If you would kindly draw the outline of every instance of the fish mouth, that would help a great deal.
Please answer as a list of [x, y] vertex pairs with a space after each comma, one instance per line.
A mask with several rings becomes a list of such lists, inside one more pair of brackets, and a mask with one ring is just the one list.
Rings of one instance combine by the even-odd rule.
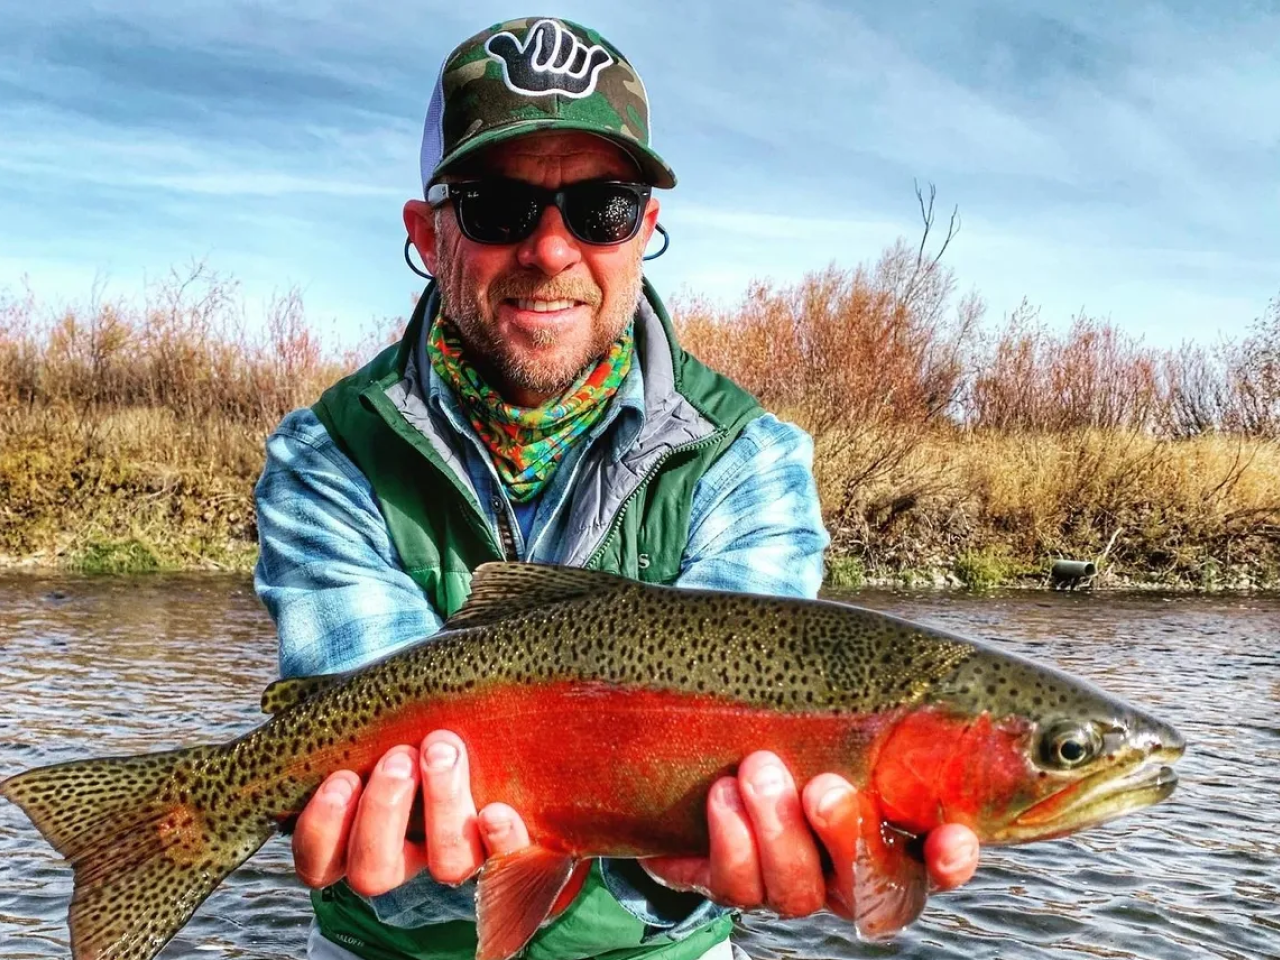
[[1025, 836], [1048, 837], [1089, 827], [1167, 799], [1175, 790], [1179, 781], [1178, 775], [1169, 763], [1176, 761], [1183, 751], [1182, 744], [1160, 749], [1128, 764], [1113, 766], [1085, 777], [1031, 806], [1014, 819], [1012, 833]]

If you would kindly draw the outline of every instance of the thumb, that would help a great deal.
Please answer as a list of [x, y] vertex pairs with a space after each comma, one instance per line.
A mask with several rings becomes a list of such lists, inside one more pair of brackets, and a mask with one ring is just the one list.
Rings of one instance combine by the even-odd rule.
[[958, 824], [945, 824], [931, 831], [925, 839], [924, 854], [931, 878], [938, 889], [949, 890], [964, 884], [973, 877], [979, 862], [979, 838], [968, 827]]
[[501, 33], [493, 37], [488, 41], [487, 50], [493, 55], [500, 58], [510, 64], [520, 57], [520, 50], [514, 37], [508, 33]]
[[654, 857], [640, 860], [640, 865], [650, 877], [660, 884], [674, 890], [682, 892], [696, 892], [710, 897], [710, 860], [706, 857]]

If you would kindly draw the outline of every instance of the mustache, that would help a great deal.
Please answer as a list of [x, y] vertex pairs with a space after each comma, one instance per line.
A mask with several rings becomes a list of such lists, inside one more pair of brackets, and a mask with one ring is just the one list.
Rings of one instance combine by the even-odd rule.
[[565, 299], [576, 300], [593, 307], [599, 307], [603, 300], [603, 293], [596, 284], [587, 278], [573, 277], [556, 277], [550, 279], [532, 274], [512, 274], [497, 279], [489, 285], [488, 296], [492, 308], [507, 299]]

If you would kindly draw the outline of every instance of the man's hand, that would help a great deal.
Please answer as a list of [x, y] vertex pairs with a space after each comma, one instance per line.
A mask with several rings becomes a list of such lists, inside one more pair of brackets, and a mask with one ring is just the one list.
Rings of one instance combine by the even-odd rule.
[[[471, 795], [466, 751], [460, 739], [447, 731], [435, 731], [424, 740], [420, 751], [408, 746], [395, 747], [382, 758], [363, 790], [356, 774], [341, 770], [329, 776], [299, 817], [293, 837], [295, 870], [307, 886], [324, 887], [345, 876], [353, 889], [367, 897], [387, 892], [426, 868], [437, 881], [456, 884], [475, 874], [488, 855], [509, 853], [530, 843], [527, 829], [514, 809], [496, 802], [477, 812]], [[712, 787], [707, 802], [711, 849], [708, 857], [649, 859], [643, 863], [661, 881], [677, 888], [697, 889], [721, 904], [745, 908], [765, 906], [785, 916], [803, 916], [826, 906], [847, 916], [851, 910], [837, 891], [849, 888], [858, 827], [856, 790], [834, 773], [815, 777], [800, 794], [789, 772], [774, 754], [759, 751], [744, 759], [737, 776], [723, 778]], [[931, 878], [939, 888], [950, 889], [971, 878], [978, 862], [978, 840], [967, 828], [950, 824], [933, 831], [926, 840], [925, 857]], [[419, 784], [424, 796], [425, 843], [406, 839], [409, 816]], [[813, 833], [820, 837], [839, 873], [825, 878]]]
[[[745, 758], [736, 777], [721, 778], [709, 792], [707, 806], [711, 853], [705, 858], [656, 858], [643, 861], [645, 868], [661, 882], [677, 888], [697, 890], [722, 905], [745, 908], [766, 907], [783, 916], [805, 916], [825, 906], [843, 916], [852, 917], [852, 904], [845, 902], [843, 891], [851, 890], [859, 823], [859, 807], [855, 788], [838, 775], [827, 773], [814, 778], [799, 792], [791, 775], [776, 755], [762, 750]], [[966, 883], [978, 866], [978, 839], [967, 827], [950, 823], [930, 832], [923, 851], [930, 878], [937, 889], [951, 889]], [[836, 875], [825, 878], [814, 832], [826, 848]]]
[[[470, 790], [468, 761], [462, 741], [449, 731], [436, 731], [424, 739], [420, 750], [409, 746], [395, 747], [382, 758], [363, 788], [356, 773], [339, 770], [328, 777], [300, 815], [293, 835], [295, 870], [304, 884], [316, 888], [328, 886], [345, 876], [355, 892], [371, 897], [392, 890], [426, 868], [437, 881], [456, 885], [474, 874], [488, 856], [511, 852], [529, 844], [528, 832], [519, 816], [506, 804], [490, 804], [477, 814]], [[425, 842], [413, 842], [406, 837], [410, 813], [420, 784], [424, 801]]]

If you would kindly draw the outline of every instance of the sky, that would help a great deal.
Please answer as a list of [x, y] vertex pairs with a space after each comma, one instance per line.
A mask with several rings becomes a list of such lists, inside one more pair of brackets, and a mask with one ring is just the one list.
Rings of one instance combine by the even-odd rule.
[[84, 301], [94, 288], [126, 297], [196, 258], [239, 281], [250, 305], [297, 286], [310, 318], [342, 335], [407, 311], [421, 285], [402, 262], [402, 202], [421, 193], [417, 160], [426, 105], [442, 59], [462, 40], [499, 19], [545, 13], [590, 24], [624, 52], [645, 81], [651, 105], [654, 146], [675, 169], [680, 184], [658, 194], [672, 249], [646, 268], [660, 292], [698, 294], [732, 305], [753, 277], [790, 284], [812, 270], [871, 262], [897, 237], [919, 238], [914, 182], [936, 184], [941, 219], [958, 206], [962, 228], [945, 255], [963, 292], [978, 291], [994, 324], [1026, 298], [1055, 327], [1084, 310], [1156, 346], [1242, 334], [1280, 290], [1280, 3], [1270, 0], [1172, 2], [781, 0], [562, 2], [553, 11], [485, 0], [203, 2], [124, 0], [0, 0], [0, 290], [29, 286], [43, 301]]

